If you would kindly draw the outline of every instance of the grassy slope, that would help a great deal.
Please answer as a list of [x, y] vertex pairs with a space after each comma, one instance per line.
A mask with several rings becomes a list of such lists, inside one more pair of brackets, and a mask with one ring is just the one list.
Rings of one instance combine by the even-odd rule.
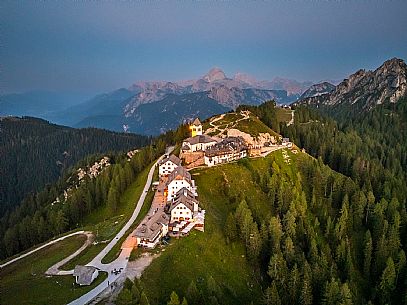
[[292, 116], [291, 114], [292, 110], [288, 109], [280, 108], [276, 108], [277, 121], [280, 122], [289, 122], [291, 120]]
[[249, 304], [252, 300], [255, 305], [261, 303], [261, 282], [258, 272], [255, 272], [245, 258], [245, 251], [242, 244], [238, 242], [227, 244], [223, 232], [223, 227], [228, 213], [236, 208], [239, 200], [233, 199], [243, 195], [246, 199], [253, 212], [253, 216], [261, 221], [267, 221], [272, 213], [267, 203], [267, 197], [253, 180], [251, 170], [266, 171], [270, 167], [273, 160], [288, 171], [290, 175], [295, 175], [295, 159], [305, 157], [304, 154], [294, 155], [288, 152], [292, 161], [291, 165], [287, 165], [283, 160], [281, 151], [277, 151], [265, 158], [260, 158], [196, 171], [194, 175], [198, 188], [201, 206], [206, 210], [206, 224], [204, 233], [193, 231], [190, 236], [177, 240], [173, 240], [161, 255], [147, 268], [142, 277], [142, 282], [148, 294], [151, 304], [166, 304], [173, 289], [181, 296], [184, 296], [190, 281], [194, 280], [201, 291], [206, 294], [206, 281], [211, 275], [222, 288], [223, 296], [219, 304]]
[[44, 272], [52, 265], [76, 250], [83, 244], [86, 238], [85, 236], [74, 236], [44, 249], [16, 263], [6, 267], [0, 271], [0, 288], [1, 292], [0, 303], [12, 305], [13, 304], [65, 304], [69, 301], [74, 299], [85, 293], [93, 288], [104, 279], [107, 275], [100, 275], [97, 280], [90, 286], [85, 287], [73, 286], [73, 279], [72, 275], [66, 276], [45, 277]]

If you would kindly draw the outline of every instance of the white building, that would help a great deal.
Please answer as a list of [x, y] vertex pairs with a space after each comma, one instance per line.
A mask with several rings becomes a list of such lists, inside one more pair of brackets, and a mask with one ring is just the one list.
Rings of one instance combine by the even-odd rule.
[[199, 203], [194, 194], [186, 188], [183, 188], [178, 191], [176, 195], [172, 200], [170, 204], [169, 210], [170, 216], [170, 223], [177, 221], [179, 222], [184, 221], [190, 222], [193, 220], [194, 216], [198, 211], [199, 207]]
[[226, 163], [238, 160], [247, 156], [247, 147], [244, 141], [241, 137], [228, 137], [205, 151], [204, 162], [206, 166], [212, 166], [217, 164]]
[[289, 138], [282, 138], [282, 145], [285, 146], [289, 147], [289, 148], [293, 146], [292, 141], [291, 143]]
[[183, 153], [189, 152], [204, 151], [210, 147], [213, 146], [219, 142], [215, 139], [207, 135], [197, 135], [192, 137], [191, 137], [184, 140], [181, 148]]
[[169, 175], [174, 169], [181, 165], [181, 161], [178, 157], [174, 155], [170, 155], [170, 156], [164, 159], [159, 162], [159, 177], [165, 177]]
[[166, 183], [166, 190], [165, 192], [167, 197], [167, 201], [171, 200], [171, 199], [175, 198], [176, 194], [180, 189], [185, 188], [187, 189], [194, 194], [196, 194], [195, 186], [194, 182], [191, 178], [191, 176], [189, 172], [183, 167], [182, 166], [178, 166], [168, 177], [168, 179]]
[[80, 285], [82, 286], [86, 285], [90, 285], [97, 277], [99, 273], [99, 271], [96, 267], [90, 266], [88, 266], [76, 265], [74, 269], [73, 275], [75, 278], [75, 282]]
[[146, 217], [143, 221], [137, 228], [135, 232], [136, 242], [137, 240], [137, 246], [142, 247], [153, 248], [160, 242], [161, 238], [165, 236], [168, 232], [169, 217], [164, 212], [160, 211], [149, 217]]

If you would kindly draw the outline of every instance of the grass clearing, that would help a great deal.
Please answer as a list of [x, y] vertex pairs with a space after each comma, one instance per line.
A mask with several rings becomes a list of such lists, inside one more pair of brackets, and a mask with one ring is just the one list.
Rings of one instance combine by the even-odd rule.
[[292, 119], [292, 115], [291, 114], [293, 110], [282, 108], [276, 107], [276, 113], [277, 121], [280, 122], [288, 122]]
[[77, 286], [74, 282], [74, 276], [59, 276], [47, 277], [44, 273], [49, 267], [75, 251], [85, 242], [86, 237], [82, 235], [71, 237], [43, 249], [15, 263], [4, 268], [0, 272], [1, 304], [7, 304], [11, 305], [16, 304], [51, 304], [55, 305], [64, 304], [82, 295], [92, 289], [106, 278], [107, 274], [100, 274], [96, 281], [92, 285], [84, 287]]

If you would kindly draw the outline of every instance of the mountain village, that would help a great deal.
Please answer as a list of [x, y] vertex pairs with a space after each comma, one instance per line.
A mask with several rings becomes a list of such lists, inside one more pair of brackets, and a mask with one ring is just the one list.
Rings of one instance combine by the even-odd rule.
[[[191, 136], [183, 141], [180, 152], [180, 158], [173, 154], [167, 156], [158, 163], [159, 181], [154, 183], [155, 193], [150, 211], [133, 233], [137, 241], [136, 245], [140, 247], [153, 248], [164, 238], [168, 235], [177, 238], [188, 235], [192, 228], [204, 232], [205, 212], [199, 205], [197, 187], [188, 170], [198, 167], [208, 167], [231, 162], [247, 157], [255, 157], [264, 156], [277, 149], [284, 148], [292, 148], [292, 144], [287, 138], [281, 139], [273, 139], [268, 134], [269, 141], [253, 143], [253, 141], [246, 141], [242, 135], [249, 135], [242, 133], [236, 136], [212, 137], [204, 133], [202, 124], [197, 117], [190, 125]], [[250, 114], [246, 112], [244, 118]]]

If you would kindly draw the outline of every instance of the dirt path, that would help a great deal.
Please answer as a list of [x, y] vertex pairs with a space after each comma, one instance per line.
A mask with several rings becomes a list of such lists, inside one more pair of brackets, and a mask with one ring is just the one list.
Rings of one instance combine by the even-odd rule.
[[214, 124], [214, 123], [224, 118], [225, 114], [221, 114], [220, 116], [215, 118], [209, 122], [209, 125], [212, 127], [207, 130], [206, 130], [205, 134], [211, 133], [213, 132], [217, 132], [217, 135], [221, 135], [225, 130], [235, 127], [238, 122], [249, 119], [250, 115], [251, 114], [247, 111], [241, 111], [239, 114], [243, 116], [243, 117], [227, 124], [226, 125], [223, 129], [219, 128], [220, 127]]
[[294, 124], [294, 110], [291, 111], [291, 117], [292, 115], [291, 119], [287, 124], [287, 126], [289, 126], [293, 124]]

